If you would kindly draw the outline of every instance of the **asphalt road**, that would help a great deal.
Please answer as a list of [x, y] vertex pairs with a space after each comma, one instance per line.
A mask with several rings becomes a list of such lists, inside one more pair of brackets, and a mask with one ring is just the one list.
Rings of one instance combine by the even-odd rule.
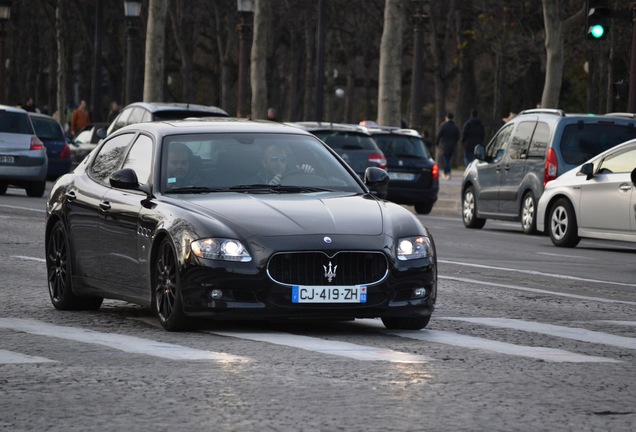
[[[571, 251], [554, 248], [547, 237], [522, 235], [518, 224], [489, 221], [482, 230], [465, 230], [458, 214], [420, 216], [435, 237], [439, 258], [439, 303], [428, 329], [415, 332], [386, 331], [377, 319], [338, 323], [254, 322], [211, 324], [197, 332], [167, 333], [147, 310], [123, 302], [107, 301], [98, 312], [63, 312], [53, 309], [48, 298], [44, 262], [44, 199], [27, 198], [23, 191], [12, 189], [0, 199], [0, 294], [0, 429], [15, 431], [121, 431], [216, 430], [243, 431], [633, 431], [636, 424], [636, 318], [635, 244], [587, 241]], [[456, 176], [441, 187], [446, 191], [460, 178]]]

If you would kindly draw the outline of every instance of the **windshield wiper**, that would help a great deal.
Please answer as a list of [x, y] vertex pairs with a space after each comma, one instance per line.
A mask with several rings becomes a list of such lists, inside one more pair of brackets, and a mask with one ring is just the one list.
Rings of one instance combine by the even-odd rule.
[[221, 192], [226, 192], [229, 190], [226, 188], [214, 188], [202, 186], [187, 186], [185, 187], [181, 187], [167, 190], [166, 193], [200, 193]]
[[323, 188], [307, 186], [286, 186], [278, 184], [277, 185], [261, 184], [251, 184], [247, 185], [238, 185], [230, 187], [229, 190], [234, 191], [268, 193], [296, 193], [311, 192], [332, 191], [332, 190]]

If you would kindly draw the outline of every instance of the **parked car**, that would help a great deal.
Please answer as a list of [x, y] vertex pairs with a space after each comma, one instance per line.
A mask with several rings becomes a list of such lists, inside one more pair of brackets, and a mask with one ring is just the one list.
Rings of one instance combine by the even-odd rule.
[[419, 133], [412, 129], [403, 129], [377, 126], [368, 128], [370, 134], [387, 159], [387, 168], [389, 177], [388, 194], [387, 199], [400, 204], [413, 205], [417, 213], [424, 214], [429, 214], [438, 198], [439, 186], [439, 168], [428, 151]]
[[33, 112], [29, 112], [29, 116], [31, 120], [36, 134], [45, 146], [48, 160], [47, 179], [54, 179], [71, 171], [71, 152], [61, 124], [56, 120], [50, 116], [44, 114]]
[[208, 106], [184, 103], [144, 102], [135, 102], [124, 107], [114, 120], [110, 124], [107, 129], [106, 135], [109, 135], [115, 131], [127, 125], [144, 122], [182, 119], [192, 117], [229, 117], [228, 113], [222, 109], [214, 106]]
[[[56, 309], [98, 309], [104, 298], [115, 298], [151, 307], [165, 330], [181, 330], [194, 324], [193, 318], [226, 319], [325, 319], [340, 320], [380, 317], [387, 328], [422, 329], [428, 324], [437, 296], [437, 263], [434, 239], [413, 213], [397, 204], [381, 200], [369, 192], [378, 183], [388, 183], [388, 173], [376, 167], [366, 168], [366, 185], [334, 151], [310, 133], [281, 123], [217, 119], [191, 119], [182, 121], [139, 123], [121, 129], [104, 139], [73, 172], [59, 179], [53, 186], [46, 207], [45, 247], [50, 299]], [[259, 182], [261, 171], [276, 167], [282, 172], [277, 181]]]
[[25, 110], [3, 105], [0, 105], [0, 195], [4, 195], [9, 185], [20, 187], [25, 189], [28, 196], [33, 197], [41, 197], [45, 190], [48, 165], [47, 152], [42, 142], [35, 133], [30, 117]]
[[636, 115], [618, 113], [602, 115], [567, 114], [561, 110], [549, 109], [535, 109], [522, 112], [504, 125], [485, 147], [480, 145], [475, 148], [476, 160], [469, 164], [464, 173], [462, 183], [462, 212], [464, 225], [468, 228], [482, 228], [488, 219], [520, 221], [523, 232], [529, 234], [536, 232], [536, 205], [544, 190], [545, 184], [602, 152], [632, 138], [636, 138]]
[[378, 167], [383, 169], [387, 169], [387, 161], [384, 155], [365, 127], [347, 124], [318, 122], [298, 122], [290, 124], [308, 131], [319, 138], [335, 151], [341, 158], [347, 162], [360, 178], [363, 178], [366, 168], [371, 167]]
[[592, 238], [636, 242], [636, 140], [631, 140], [604, 152], [547, 184], [543, 194], [538, 202], [537, 213], [537, 230], [548, 233], [554, 245], [564, 247], [575, 247], [582, 238]]
[[109, 124], [106, 122], [98, 122], [94, 123], [91, 123], [75, 135], [72, 141], [71, 148], [70, 146], [72, 163], [75, 165], [79, 164], [97, 145], [101, 139], [98, 132], [101, 129], [106, 128]]

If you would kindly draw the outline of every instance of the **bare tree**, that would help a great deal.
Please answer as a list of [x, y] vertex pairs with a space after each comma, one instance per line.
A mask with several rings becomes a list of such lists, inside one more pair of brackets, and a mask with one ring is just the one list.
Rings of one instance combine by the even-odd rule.
[[164, 69], [165, 59], [164, 55], [165, 33], [168, 5], [168, 0], [150, 0], [149, 4], [148, 21], [146, 39], [145, 69], [143, 101], [163, 101], [164, 95]]
[[402, 53], [403, 33], [405, 18], [405, 8], [402, 0], [385, 0], [384, 26], [381, 41], [379, 74], [378, 123], [382, 125], [400, 125], [402, 120], [401, 111], [401, 71]]
[[267, 118], [267, 78], [266, 74], [267, 70], [267, 43], [268, 37], [267, 33], [269, 16], [267, 5], [267, 0], [255, 0], [253, 41], [251, 52], [251, 57], [250, 78], [252, 95], [251, 112], [251, 118], [256, 119], [263, 119]]

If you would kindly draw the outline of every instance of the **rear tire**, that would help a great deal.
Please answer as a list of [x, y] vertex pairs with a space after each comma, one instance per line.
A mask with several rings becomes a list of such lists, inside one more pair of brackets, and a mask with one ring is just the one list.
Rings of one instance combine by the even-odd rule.
[[574, 247], [580, 242], [580, 238], [577, 233], [578, 227], [573, 207], [569, 200], [565, 198], [559, 198], [551, 208], [548, 223], [548, 231], [553, 244], [560, 247]]
[[427, 202], [423, 203], [419, 203], [414, 205], [415, 210], [418, 214], [422, 214], [426, 215], [430, 213], [431, 212], [433, 207], [433, 203]]
[[46, 186], [46, 182], [45, 181], [43, 182], [30, 182], [26, 185], [25, 189], [28, 197], [42, 197], [44, 194]]
[[48, 280], [49, 295], [52, 303], [55, 308], [61, 310], [98, 310], [104, 299], [100, 297], [81, 297], [74, 295], [72, 286], [71, 256], [67, 233], [64, 225], [61, 221], [57, 221], [53, 227], [46, 241], [46, 260]]
[[522, 201], [521, 210], [521, 223], [522, 231], [526, 234], [536, 234], [536, 200], [532, 192], [527, 192], [524, 196]]
[[473, 187], [469, 185], [464, 191], [462, 197], [462, 220], [466, 228], [482, 229], [486, 222], [486, 219], [479, 218], [476, 216], [477, 212], [477, 205]]
[[419, 330], [425, 328], [428, 324], [430, 320], [430, 315], [428, 316], [404, 317], [391, 317], [381, 318], [384, 325], [387, 329], [412, 330]]

